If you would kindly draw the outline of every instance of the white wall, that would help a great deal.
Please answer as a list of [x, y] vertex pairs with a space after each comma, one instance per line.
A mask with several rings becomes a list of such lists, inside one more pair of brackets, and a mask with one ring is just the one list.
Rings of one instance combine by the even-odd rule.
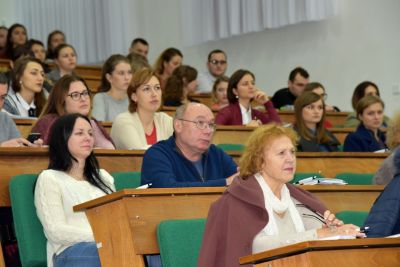
[[[339, 6], [338, 16], [319, 22], [311, 22], [234, 37], [191, 47], [182, 47], [181, 24], [181, 0], [146, 0], [139, 3], [141, 25], [131, 26], [140, 29], [140, 35], [148, 40], [151, 44], [149, 58], [153, 63], [158, 54], [167, 47], [173, 46], [181, 49], [184, 55], [184, 63], [191, 65], [204, 72], [207, 53], [213, 49], [219, 48], [227, 51], [229, 63], [228, 75], [239, 68], [247, 68], [255, 73], [258, 86], [271, 95], [278, 89], [286, 86], [289, 71], [297, 66], [303, 66], [311, 73], [311, 80], [322, 82], [327, 89], [329, 103], [336, 105], [345, 110], [351, 110], [350, 98], [355, 87], [359, 82], [367, 79], [376, 82], [380, 88], [382, 97], [386, 104], [386, 114], [390, 116], [399, 106], [400, 95], [393, 95], [393, 89], [400, 88], [400, 0], [338, 0]], [[12, 0], [0, 0], [0, 22], [4, 17], [10, 25], [13, 12]], [[120, 53], [126, 53], [130, 44], [126, 44], [126, 50]]]
[[15, 10], [13, 0], [0, 0], [0, 25], [3, 25], [8, 27], [14, 23], [15, 21]]

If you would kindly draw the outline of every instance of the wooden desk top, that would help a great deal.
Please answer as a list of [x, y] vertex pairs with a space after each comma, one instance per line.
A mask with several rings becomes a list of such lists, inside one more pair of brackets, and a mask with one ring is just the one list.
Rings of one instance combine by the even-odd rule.
[[95, 207], [118, 200], [122, 199], [122, 198], [158, 196], [174, 196], [183, 195], [187, 196], [194, 195], [220, 195], [227, 189], [224, 187], [190, 187], [186, 188], [160, 188], [138, 189], [127, 189], [121, 190], [112, 194], [101, 197], [78, 205], [74, 206], [74, 211], [81, 211], [86, 209]]
[[[329, 153], [315, 153], [299, 152], [297, 155], [297, 172], [320, 172], [326, 177], [334, 177], [336, 173], [343, 172], [366, 173], [376, 172], [382, 162], [389, 154], [387, 153], [345, 153], [341, 152]], [[39, 173], [48, 167], [48, 152], [47, 148], [29, 148], [21, 147], [19, 148], [0, 148], [0, 206], [10, 206], [8, 187], [9, 181], [13, 175], [28, 173]], [[100, 166], [109, 172], [126, 171], [141, 171], [142, 162], [145, 151], [141, 150], [112, 150], [96, 149], [95, 154], [99, 162]], [[237, 163], [242, 153], [237, 151], [232, 151], [228, 153]]]
[[309, 251], [313, 251], [332, 250], [332, 249], [339, 250], [352, 249], [361, 248], [359, 249], [371, 248], [400, 247], [400, 238], [364, 238], [362, 239], [332, 240], [316, 240], [303, 242], [255, 254], [242, 257], [239, 260], [241, 264], [255, 264], [261, 262], [270, 261], [276, 259], [280, 257], [285, 257], [298, 254]]

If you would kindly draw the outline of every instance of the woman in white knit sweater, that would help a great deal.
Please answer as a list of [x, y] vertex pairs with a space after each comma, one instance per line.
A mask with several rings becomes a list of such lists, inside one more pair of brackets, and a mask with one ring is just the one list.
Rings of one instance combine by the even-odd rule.
[[157, 112], [161, 105], [161, 98], [162, 92], [159, 81], [154, 72], [149, 69], [142, 69], [134, 74], [132, 78], [130, 87], [128, 88], [129, 106], [129, 111], [119, 114], [116, 118], [112, 126], [111, 133], [111, 137], [115, 144], [117, 149], [146, 149], [158, 141], [167, 139], [172, 135], [173, 131], [172, 118], [164, 112]]
[[73, 266], [97, 267], [101, 266], [96, 245], [91, 227], [84, 212], [73, 212], [73, 206], [105, 195], [115, 191], [114, 181], [111, 175], [104, 170], [100, 170], [96, 159], [92, 152], [94, 143], [92, 128], [89, 119], [79, 114], [69, 114], [58, 119], [53, 125], [49, 143], [49, 167], [39, 175], [35, 190], [35, 203], [37, 215], [43, 226], [47, 241], [47, 258], [48, 266], [60, 267]]

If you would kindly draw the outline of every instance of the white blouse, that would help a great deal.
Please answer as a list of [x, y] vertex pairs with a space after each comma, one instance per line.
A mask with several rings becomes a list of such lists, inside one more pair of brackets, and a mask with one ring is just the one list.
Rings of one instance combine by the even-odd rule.
[[[79, 242], [93, 242], [94, 238], [92, 230], [87, 218], [84, 212], [73, 212], [73, 206], [106, 195], [103, 191], [86, 181], [78, 181], [64, 172], [55, 170], [44, 170], [39, 176], [36, 184], [34, 200], [37, 214], [43, 226], [47, 242], [47, 258], [48, 266], [52, 266], [52, 258], [54, 253], [58, 255], [67, 248]], [[112, 190], [115, 190], [113, 177], [107, 172], [101, 169], [99, 172], [102, 179]]]

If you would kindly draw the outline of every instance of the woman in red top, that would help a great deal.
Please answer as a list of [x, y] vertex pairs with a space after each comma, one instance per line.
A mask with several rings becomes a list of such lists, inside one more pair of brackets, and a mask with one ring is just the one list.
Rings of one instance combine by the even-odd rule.
[[[229, 81], [227, 93], [230, 105], [224, 108], [219, 111], [216, 117], [216, 124], [221, 125], [237, 125], [256, 126], [273, 122], [280, 124], [281, 122], [279, 116], [267, 94], [259, 89], [255, 85], [255, 78], [254, 74], [247, 70], [239, 69], [231, 77]], [[264, 112], [254, 109], [251, 106], [252, 100], [265, 107], [265, 111]]]

